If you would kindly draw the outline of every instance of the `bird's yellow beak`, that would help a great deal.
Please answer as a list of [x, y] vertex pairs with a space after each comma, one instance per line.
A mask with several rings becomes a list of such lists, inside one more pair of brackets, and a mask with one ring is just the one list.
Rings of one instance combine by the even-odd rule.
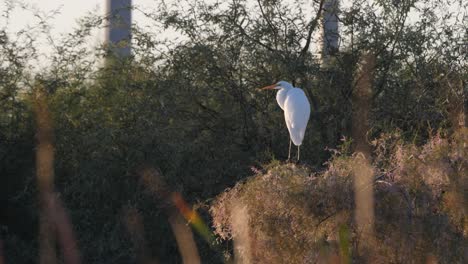
[[267, 90], [276, 89], [274, 88], [278, 85], [275, 84], [274, 84], [261, 88], [258, 89], [260, 90]]

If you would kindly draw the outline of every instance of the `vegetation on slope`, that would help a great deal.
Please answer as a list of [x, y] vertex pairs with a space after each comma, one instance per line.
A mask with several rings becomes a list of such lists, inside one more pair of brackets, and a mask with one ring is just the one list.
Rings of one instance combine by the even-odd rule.
[[[134, 9], [153, 23], [147, 28], [133, 26], [133, 57], [103, 65], [110, 52], [103, 46], [90, 48], [88, 43], [93, 42], [93, 31], [104, 26], [105, 18], [96, 14], [83, 17], [74, 31], [57, 38], [53, 36], [48, 22], [55, 14], [29, 10], [34, 7], [21, 0], [8, 0], [1, 3], [2, 13], [0, 27], [0, 238], [7, 263], [33, 263], [39, 255], [38, 229], [39, 207], [35, 170], [36, 128], [33, 108], [38, 88], [45, 92], [54, 127], [54, 190], [66, 208], [77, 238], [84, 263], [138, 263], [138, 245], [133, 245], [127, 223], [137, 221], [151, 256], [163, 263], [179, 263], [181, 259], [165, 207], [165, 201], [148, 194], [135, 176], [141, 164], [149, 164], [159, 169], [168, 189], [178, 193], [191, 204], [198, 204], [204, 221], [209, 224], [212, 219], [204, 206], [226, 189], [250, 177], [250, 166], [258, 167], [273, 159], [284, 160], [287, 154], [288, 136], [282, 113], [271, 94], [257, 92], [256, 88], [284, 78], [305, 90], [312, 104], [312, 115], [301, 152], [302, 161], [311, 168], [276, 168], [280, 171], [297, 171], [291, 205], [305, 203], [310, 207], [302, 207], [304, 226], [295, 220], [294, 230], [307, 229], [309, 222], [335, 223], [314, 216], [325, 217], [341, 209], [344, 234], [354, 234], [351, 215], [353, 206], [349, 172], [350, 156], [335, 156], [325, 172], [302, 177], [323, 168], [330, 155], [325, 149], [338, 148], [343, 137], [351, 138], [353, 105], [356, 85], [354, 75], [362, 54], [373, 50], [376, 58], [369, 108], [367, 140], [377, 139], [373, 165], [377, 179], [375, 196], [392, 198], [405, 210], [387, 215], [392, 219], [398, 213], [407, 218], [432, 220], [418, 225], [425, 228], [449, 228], [447, 235], [459, 234], [466, 211], [460, 210], [466, 202], [466, 185], [463, 176], [456, 185], [449, 171], [459, 173], [456, 161], [453, 142], [457, 138], [459, 146], [465, 146], [466, 138], [451, 135], [461, 126], [466, 126], [465, 114], [467, 65], [465, 40], [467, 32], [463, 18], [467, 5], [457, 0], [353, 1], [354, 5], [341, 8], [340, 23], [343, 41], [327, 67], [323, 67], [311, 48], [316, 40], [307, 38], [319, 30], [320, 0], [305, 8], [302, 1], [217, 1], [183, 0], [169, 6], [160, 0], [153, 10]], [[422, 246], [444, 260], [443, 249], [457, 262], [459, 240], [434, 240], [429, 234]], [[13, 33], [9, 28], [14, 8], [33, 13], [37, 23]], [[222, 258], [203, 239], [195, 235], [202, 263], [220, 263]], [[289, 249], [306, 252], [305, 244], [323, 250], [321, 244], [303, 234], [301, 247]], [[269, 229], [271, 237], [288, 238], [289, 229]], [[328, 198], [321, 205], [310, 200], [309, 193]], [[441, 149], [441, 156], [418, 157], [426, 153], [436, 153], [428, 142]], [[262, 197], [269, 184], [260, 182], [256, 196]], [[414, 199], [409, 203], [399, 195], [400, 186]], [[51, 52], [43, 55], [40, 48], [47, 41], [51, 42]], [[164, 38], [167, 30], [181, 37], [178, 41]], [[420, 19], [409, 23], [407, 18], [410, 12], [416, 12]], [[433, 137], [436, 131], [446, 134], [438, 144]], [[376, 221], [376, 235], [392, 237], [390, 232], [380, 233]], [[288, 177], [280, 178], [278, 184], [290, 185]], [[355, 259], [367, 257], [357, 252], [350, 255]], [[447, 11], [447, 2], [460, 8]], [[289, 257], [287, 250], [279, 249], [277, 253]], [[439, 218], [424, 218], [430, 211]], [[290, 194], [279, 193], [278, 202]], [[376, 209], [376, 217], [387, 216], [379, 213], [380, 204]], [[330, 197], [337, 189], [343, 195]], [[127, 215], [135, 216], [135, 221], [126, 220]], [[390, 135], [399, 130], [398, 140]], [[327, 189], [335, 180], [339, 186]], [[418, 232], [409, 232], [408, 236], [420, 236]], [[397, 229], [407, 228], [405, 221]], [[440, 174], [442, 178], [424, 176]], [[410, 230], [419, 226], [409, 223]], [[44, 58], [51, 62], [44, 67]], [[378, 143], [387, 138], [389, 143]]]
[[249, 252], [254, 263], [280, 263], [286, 259], [291, 263], [316, 263], [323, 260], [328, 263], [338, 256], [345, 263], [423, 263], [434, 257], [440, 263], [465, 263], [467, 259], [466, 244], [468, 240], [468, 220], [467, 216], [468, 192], [468, 130], [464, 129], [447, 138], [437, 135], [421, 146], [402, 143], [398, 134], [386, 135], [376, 140], [373, 167], [375, 180], [373, 186], [363, 186], [367, 188], [374, 188], [375, 216], [373, 239], [364, 238], [356, 225], [354, 212], [355, 204], [352, 172], [356, 163], [356, 154], [336, 153], [322, 172], [316, 173], [305, 165], [287, 164], [273, 162], [265, 167], [265, 172], [261, 171], [218, 196], [211, 209], [215, 230], [221, 239], [236, 241], [234, 217], [238, 206], [245, 208], [250, 239], [244, 247], [250, 247]]

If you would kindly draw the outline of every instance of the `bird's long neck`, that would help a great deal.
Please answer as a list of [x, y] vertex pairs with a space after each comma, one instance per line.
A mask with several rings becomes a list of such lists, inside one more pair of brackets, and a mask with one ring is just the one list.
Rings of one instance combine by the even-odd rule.
[[276, 99], [279, 106], [284, 110], [284, 104], [286, 100], [287, 94], [289, 92], [290, 88], [284, 88], [282, 89], [281, 89], [277, 92]]

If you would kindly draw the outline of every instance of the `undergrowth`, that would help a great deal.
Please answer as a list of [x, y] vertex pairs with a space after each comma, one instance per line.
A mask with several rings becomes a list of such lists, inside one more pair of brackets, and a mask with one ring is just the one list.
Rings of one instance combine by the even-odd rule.
[[[425, 145], [404, 144], [398, 133], [385, 134], [373, 142], [372, 166], [374, 174], [375, 239], [363, 239], [356, 227], [353, 213], [355, 208], [352, 169], [356, 155], [340, 150], [336, 151], [324, 172], [315, 173], [306, 166], [274, 162], [265, 166], [264, 171], [256, 170], [256, 175], [236, 185], [218, 196], [211, 209], [215, 231], [221, 240], [236, 240], [231, 222], [233, 205], [247, 207], [249, 235], [250, 258], [256, 263], [283, 263], [284, 259], [291, 263], [314, 263], [339, 257], [344, 261], [372, 263], [423, 263], [434, 258], [440, 263], [466, 263], [467, 257], [466, 247], [468, 232], [467, 210], [468, 198], [468, 145], [468, 130], [464, 128], [450, 136], [434, 135]], [[366, 250], [359, 250], [363, 245]]]

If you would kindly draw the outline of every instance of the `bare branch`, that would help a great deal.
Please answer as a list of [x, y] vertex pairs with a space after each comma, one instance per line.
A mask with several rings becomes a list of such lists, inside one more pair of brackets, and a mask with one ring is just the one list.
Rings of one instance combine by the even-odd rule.
[[274, 36], [275, 48], [277, 45], [277, 36], [276, 32], [278, 31], [276, 27], [272, 24], [271, 20], [267, 17], [265, 13], [262, 5], [260, 1], [261, 0], [257, 0], [261, 13], [263, 17], [273, 32], [275, 33]]
[[323, 10], [323, 7], [325, 0], [320, 0], [319, 7], [315, 17], [311, 20], [308, 26], [309, 28], [308, 34], [305, 46], [304, 47], [301, 51], [300, 53], [300, 57], [303, 57], [307, 52], [310, 46], [312, 35], [317, 26]]

